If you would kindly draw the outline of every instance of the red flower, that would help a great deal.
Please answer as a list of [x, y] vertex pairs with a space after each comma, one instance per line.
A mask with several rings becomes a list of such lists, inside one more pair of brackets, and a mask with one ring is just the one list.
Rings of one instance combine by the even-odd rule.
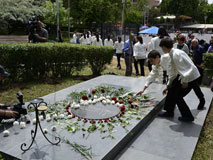
[[84, 100], [88, 100], [88, 97], [86, 96], [82, 96], [83, 101]]
[[96, 90], [94, 88], [92, 91], [92, 94], [95, 94], [96, 92]]
[[112, 100], [116, 101], [117, 100], [116, 97], [112, 97]]
[[121, 100], [118, 102], [121, 104], [124, 102]]
[[65, 108], [65, 109], [69, 109], [70, 105], [69, 103]]
[[81, 119], [82, 118], [78, 117], [78, 121], [81, 121]]
[[90, 120], [90, 123], [95, 124], [97, 122], [94, 120]]
[[87, 123], [88, 120], [86, 118], [82, 121], [85, 123]]
[[106, 122], [106, 123], [110, 121], [109, 118], [107, 118], [103, 121], [105, 122]]
[[128, 100], [128, 101], [131, 105], [132, 101], [132, 100]]
[[120, 111], [123, 112], [124, 111], [125, 113], [125, 108], [124, 104], [121, 108], [120, 106]]
[[131, 108], [135, 108], [135, 105], [131, 104]]
[[102, 91], [100, 92], [105, 93], [105, 90], [103, 89], [100, 90]]
[[71, 116], [71, 112], [67, 111], [69, 116], [70, 114]]
[[73, 113], [72, 118], [75, 118], [75, 115]]

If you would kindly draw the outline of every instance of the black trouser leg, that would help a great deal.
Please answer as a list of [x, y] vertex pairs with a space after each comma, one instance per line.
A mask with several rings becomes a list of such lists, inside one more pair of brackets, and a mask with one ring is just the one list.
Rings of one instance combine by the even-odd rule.
[[148, 61], [148, 68], [151, 73], [152, 67], [152, 66], [149, 60]]
[[163, 71], [163, 83], [166, 84], [167, 82], [167, 71]]
[[203, 73], [203, 69], [202, 68], [197, 66], [198, 70], [200, 74], [200, 76], [197, 81], [198, 81], [198, 84], [201, 85], [202, 83]]
[[117, 63], [118, 61], [117, 67], [121, 67], [120, 62], [121, 54], [116, 54], [117, 58]]
[[175, 78], [170, 86], [169, 85], [168, 91], [166, 97], [165, 103], [164, 106], [164, 110], [166, 110], [168, 112], [173, 114], [174, 113], [174, 109], [176, 104], [177, 99], [176, 101], [180, 89], [180, 85], [179, 87], [177, 86], [181, 84], [178, 84], [178, 78], [179, 77]]
[[131, 76], [132, 72], [132, 55], [127, 54], [125, 55], [125, 59], [126, 69], [125, 76]]
[[144, 67], [145, 59], [141, 59], [139, 60], [140, 66], [141, 76], [145, 76]]
[[138, 63], [136, 59], [134, 58], [136, 57], [133, 57], [134, 61], [134, 65], [136, 72], [136, 74], [139, 74], [138, 65]]
[[191, 91], [193, 84], [194, 86], [194, 81], [189, 83], [187, 88], [183, 90], [180, 80], [178, 80], [179, 76], [177, 76], [173, 81], [171, 85], [168, 90], [165, 103], [164, 108], [168, 113], [173, 113], [174, 111], [175, 106], [177, 103], [178, 109], [179, 109], [182, 116], [183, 117], [193, 117], [193, 116], [188, 106], [184, 100], [183, 97], [184, 97]]
[[204, 95], [201, 90], [200, 86], [199, 86], [197, 82], [194, 86], [193, 84], [193, 89], [196, 95], [199, 99], [199, 100], [203, 100], [204, 99]]

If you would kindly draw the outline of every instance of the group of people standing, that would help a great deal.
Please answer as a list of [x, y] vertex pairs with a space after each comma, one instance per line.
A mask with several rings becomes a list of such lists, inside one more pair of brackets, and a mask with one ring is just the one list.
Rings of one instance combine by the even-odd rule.
[[[174, 117], [174, 111], [176, 104], [178, 107], [181, 115], [178, 119], [181, 121], [188, 122], [194, 121], [194, 117], [184, 99], [183, 98], [193, 89], [199, 100], [199, 103], [196, 109], [200, 110], [204, 109], [205, 99], [203, 94], [200, 88], [203, 72], [202, 63], [203, 65], [203, 53], [205, 53], [204, 47], [200, 46], [198, 39], [194, 38], [190, 40], [190, 49], [187, 45], [185, 36], [181, 34], [177, 35], [177, 42], [168, 36], [165, 31], [159, 29], [159, 31], [163, 31], [163, 35], [157, 34], [159, 35], [151, 40], [150, 45], [151, 50], [148, 55], [149, 62], [152, 66], [152, 70], [147, 78], [144, 88], [136, 94], [138, 95], [142, 94], [155, 79], [158, 78], [158, 80], [164, 80], [165, 72], [168, 77], [166, 88], [161, 93], [166, 94], [167, 92], [164, 108], [165, 111], [159, 114], [159, 116], [164, 117]], [[212, 40], [210, 40], [210, 44], [209, 49], [213, 45], [211, 44]], [[160, 81], [161, 83], [164, 81]]]

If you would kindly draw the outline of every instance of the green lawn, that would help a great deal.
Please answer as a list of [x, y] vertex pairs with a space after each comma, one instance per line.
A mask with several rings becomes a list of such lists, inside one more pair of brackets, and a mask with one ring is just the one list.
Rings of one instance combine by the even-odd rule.
[[[24, 101], [27, 101], [34, 98], [43, 96], [56, 91], [63, 89], [81, 82], [90, 78], [92, 73], [89, 68], [85, 67], [84, 70], [79, 73], [77, 73], [72, 77], [65, 79], [51, 80], [43, 82], [32, 82], [21, 84], [22, 83], [16, 84], [12, 84], [0, 87], [0, 103], [11, 103], [16, 100], [16, 92], [20, 91], [23, 93], [24, 97]], [[200, 136], [200, 137], [194, 154], [192, 160], [213, 160], [213, 106], [213, 102], [212, 104]], [[121, 70], [118, 70], [116, 66], [117, 64], [116, 59], [113, 59], [112, 63], [111, 64], [107, 66], [107, 68], [102, 74], [114, 73], [115, 74], [124, 76], [125, 72], [125, 66], [123, 61], [121, 62], [122, 68]], [[146, 75], [148, 74], [148, 70], [146, 67]], [[133, 71], [133, 75], [135, 78], [135, 71]]]

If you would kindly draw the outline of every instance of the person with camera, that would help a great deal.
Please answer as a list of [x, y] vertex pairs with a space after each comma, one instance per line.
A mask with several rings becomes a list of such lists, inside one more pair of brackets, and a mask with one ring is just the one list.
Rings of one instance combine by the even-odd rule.
[[[10, 110], [13, 108], [9, 106], [4, 107], [6, 106], [4, 104], [0, 104], [0, 123], [2, 119], [15, 118], [18, 116], [18, 112]], [[4, 77], [8, 77], [9, 75], [9, 73], [4, 70], [6, 69], [2, 68], [4, 67], [0, 65], [0, 81], [1, 83]]]
[[46, 42], [48, 41], [48, 32], [47, 30], [43, 28], [43, 23], [41, 21], [37, 21], [35, 24], [35, 22], [31, 22], [32, 24], [32, 26], [30, 28], [29, 37], [29, 41], [33, 43], [37, 43]]

